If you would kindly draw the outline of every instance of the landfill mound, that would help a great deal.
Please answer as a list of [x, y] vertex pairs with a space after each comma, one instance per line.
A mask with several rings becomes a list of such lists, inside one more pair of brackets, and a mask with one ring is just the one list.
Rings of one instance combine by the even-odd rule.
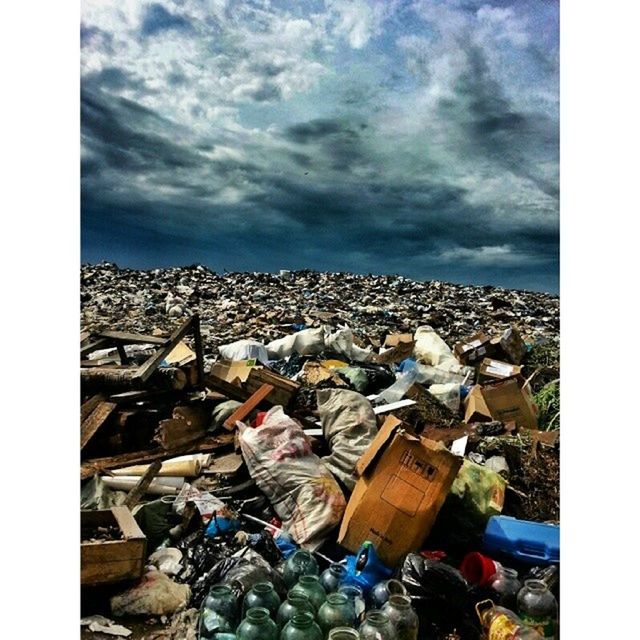
[[81, 267], [81, 565], [83, 638], [192, 639], [334, 637], [334, 626], [358, 629], [359, 638], [476, 639], [508, 630], [511, 638], [554, 638], [558, 622], [560, 394], [558, 297], [542, 293], [412, 280], [402, 277], [295, 271], [217, 274], [202, 266], [141, 271], [106, 263]]

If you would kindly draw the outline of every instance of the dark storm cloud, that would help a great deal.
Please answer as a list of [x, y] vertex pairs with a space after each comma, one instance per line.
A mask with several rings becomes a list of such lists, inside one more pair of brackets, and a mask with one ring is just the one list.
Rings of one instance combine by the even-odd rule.
[[171, 30], [190, 31], [192, 28], [190, 21], [183, 16], [171, 13], [162, 4], [156, 3], [147, 7], [141, 24], [140, 31], [143, 36], [152, 36], [165, 31]]

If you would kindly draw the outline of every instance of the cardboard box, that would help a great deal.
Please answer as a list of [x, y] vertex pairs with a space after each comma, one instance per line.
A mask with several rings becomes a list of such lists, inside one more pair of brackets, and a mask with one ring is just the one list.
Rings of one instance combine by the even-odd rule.
[[356, 464], [356, 472], [360, 476], [345, 511], [340, 530], [338, 542], [354, 553], [366, 539], [372, 542], [381, 560], [389, 567], [395, 566], [406, 553], [417, 550], [429, 533], [462, 463], [462, 458], [454, 455], [441, 444], [409, 433], [395, 416], [389, 416], [369, 448]]
[[480, 331], [464, 342], [461, 342], [454, 345], [454, 354], [461, 363], [465, 365], [471, 365], [476, 363], [486, 356], [491, 355], [491, 338]]
[[479, 382], [485, 382], [489, 380], [502, 379], [520, 375], [522, 368], [517, 365], [489, 358], [485, 358], [480, 365], [479, 374]]
[[484, 399], [481, 385], [475, 385], [470, 392], [465, 400], [465, 414], [464, 421], [468, 424], [474, 422], [488, 422], [493, 419]]
[[402, 343], [410, 343], [414, 341], [413, 334], [407, 333], [395, 333], [386, 335], [385, 341], [383, 346], [389, 348], [395, 347]]
[[529, 386], [525, 384], [520, 375], [508, 379], [486, 384], [481, 387], [482, 395], [490, 414], [493, 419], [506, 423], [510, 421], [515, 422], [517, 426], [532, 429], [537, 429], [537, 408], [534, 402]]
[[513, 327], [509, 327], [500, 337], [500, 347], [509, 361], [515, 364], [519, 364], [526, 354], [527, 348], [525, 343], [517, 329]]

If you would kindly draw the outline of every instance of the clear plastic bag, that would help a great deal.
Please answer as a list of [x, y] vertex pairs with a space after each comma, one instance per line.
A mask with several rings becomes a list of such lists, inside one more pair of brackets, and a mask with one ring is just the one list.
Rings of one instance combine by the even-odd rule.
[[276, 406], [268, 411], [261, 426], [254, 429], [239, 421], [238, 425], [242, 454], [252, 477], [271, 502], [273, 507], [283, 523], [283, 527], [299, 545], [314, 548], [320, 544], [327, 533], [340, 523], [346, 504], [344, 495], [328, 468], [313, 452], [308, 438], [298, 423], [285, 414], [281, 406]]

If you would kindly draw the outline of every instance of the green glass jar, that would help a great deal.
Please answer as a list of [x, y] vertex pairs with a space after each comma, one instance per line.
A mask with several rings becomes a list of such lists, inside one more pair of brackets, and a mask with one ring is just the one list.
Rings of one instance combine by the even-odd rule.
[[293, 587], [298, 581], [301, 576], [306, 575], [319, 575], [319, 568], [317, 562], [310, 552], [303, 550], [297, 550], [285, 562], [283, 570], [283, 578], [287, 588]]
[[281, 601], [271, 582], [259, 582], [254, 585], [244, 597], [243, 606], [243, 615], [250, 609], [258, 607], [264, 608], [268, 610], [271, 617], [275, 620]]
[[345, 594], [337, 593], [331, 593], [319, 609], [317, 617], [318, 623], [324, 634], [326, 636], [331, 629], [337, 627], [353, 627], [356, 623], [356, 617], [353, 605]]
[[378, 583], [374, 586], [369, 595], [369, 606], [373, 609], [381, 609], [389, 599], [391, 595], [407, 595], [407, 591], [403, 583], [395, 579], [389, 579]]
[[286, 599], [279, 607], [276, 618], [276, 622], [280, 631], [295, 613], [304, 612], [309, 612], [315, 616], [315, 609], [307, 595], [301, 592], [296, 592], [291, 589]]
[[346, 575], [347, 571], [345, 566], [337, 563], [333, 563], [321, 574], [320, 581], [326, 592], [329, 594], [337, 591], [342, 581]]
[[323, 640], [323, 634], [321, 629], [314, 620], [313, 614], [306, 612], [298, 612], [293, 615], [291, 619], [284, 627], [280, 635], [280, 640]]
[[326, 593], [319, 580], [319, 577], [314, 575], [309, 575], [305, 576], [301, 576], [296, 584], [292, 587], [291, 591], [303, 593], [308, 596], [316, 612], [322, 605], [326, 599]]
[[360, 640], [396, 640], [393, 628], [386, 613], [376, 610], [372, 610], [366, 613], [364, 622], [359, 627], [359, 632]]
[[200, 615], [198, 627], [198, 640], [214, 640], [219, 632], [231, 632], [235, 630], [235, 626], [229, 620], [219, 613], [203, 606]]
[[343, 585], [338, 588], [338, 593], [345, 594], [352, 604], [355, 612], [357, 622], [360, 623], [364, 620], [366, 605], [364, 594], [362, 589], [358, 586], [349, 584], [350, 585]]
[[249, 609], [246, 613], [245, 617], [238, 627], [236, 634], [237, 640], [278, 640], [278, 631], [276, 623], [269, 617], [269, 611], [265, 608], [258, 607]]
[[354, 629], [346, 627], [336, 627], [330, 631], [328, 635], [327, 640], [359, 640], [360, 637], [358, 631]]
[[204, 602], [204, 608], [215, 612], [226, 619], [229, 623], [232, 629], [230, 630], [235, 630], [239, 622], [239, 604], [236, 596], [228, 585], [221, 584], [219, 585], [214, 585], [210, 590]]
[[405, 595], [391, 595], [380, 611], [387, 614], [394, 630], [396, 640], [417, 640], [419, 622], [417, 614], [412, 606], [410, 597]]

